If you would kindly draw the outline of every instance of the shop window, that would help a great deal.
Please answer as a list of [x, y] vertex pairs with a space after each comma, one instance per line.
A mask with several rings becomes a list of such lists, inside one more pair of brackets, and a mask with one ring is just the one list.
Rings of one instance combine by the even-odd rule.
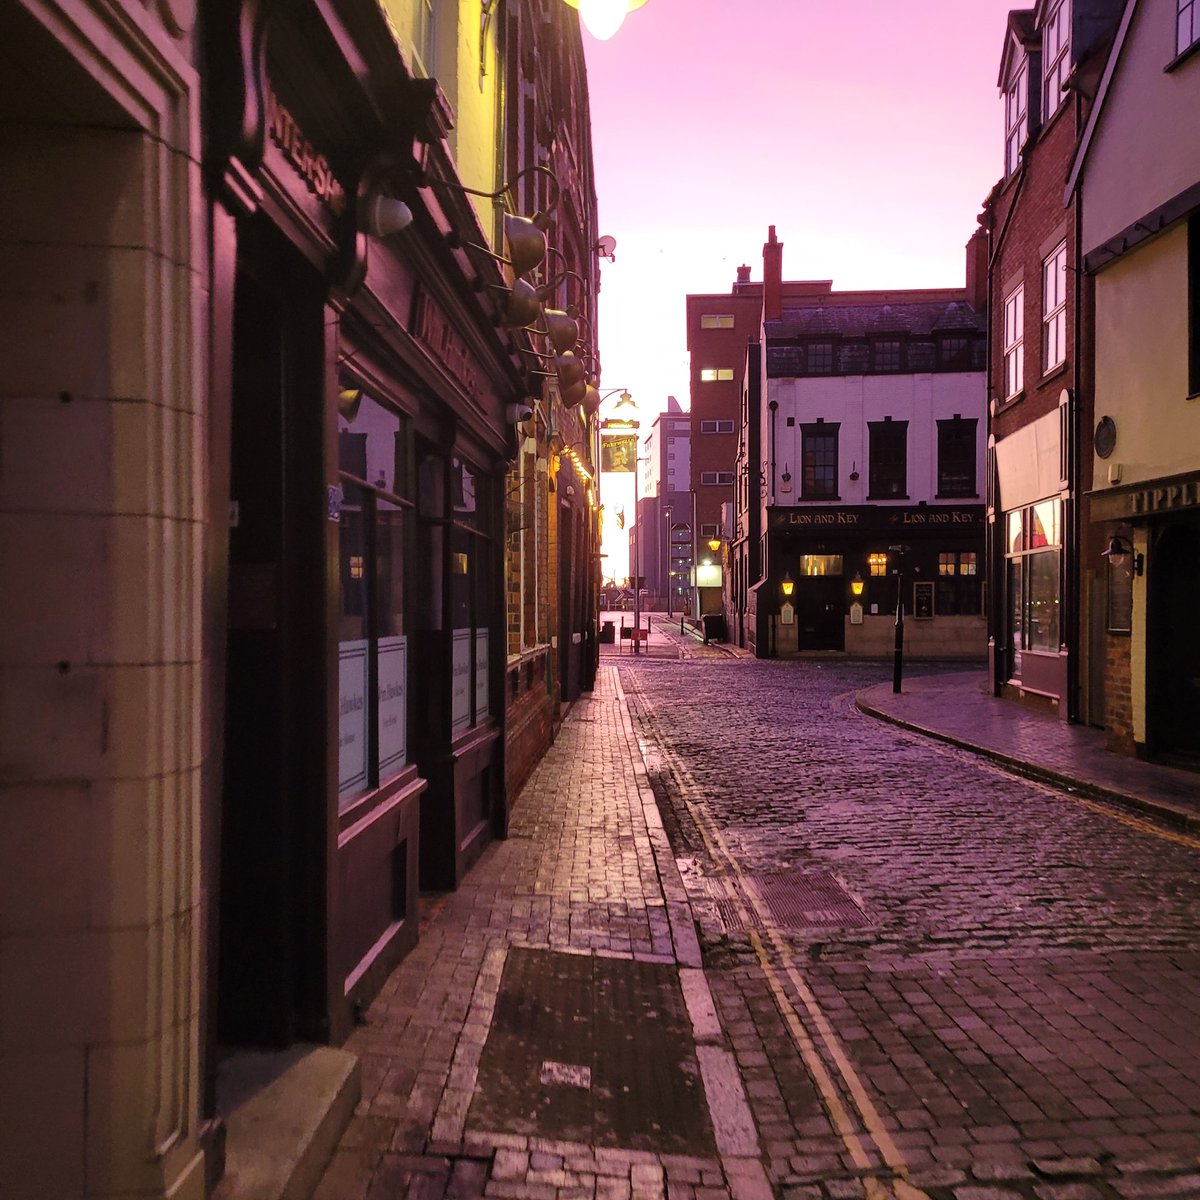
[[837, 470], [839, 424], [821, 422], [802, 425], [802, 500], [837, 498], [836, 474]]
[[1022, 392], [1024, 376], [1023, 343], [1024, 290], [1023, 285], [1017, 287], [1004, 301], [1004, 340], [1003, 344], [1004, 362], [1005, 398], [1010, 399]]
[[1060, 644], [1060, 612], [1061, 504], [1058, 500], [1047, 500], [1006, 514], [1006, 555], [1008, 595], [1008, 633], [1012, 654], [1011, 673], [1020, 674], [1020, 655], [1025, 651], [1057, 652]]
[[976, 442], [978, 421], [974, 418], [964, 419], [957, 415], [950, 419], [937, 420], [938, 446], [938, 497], [975, 497], [977, 493], [976, 470]]
[[451, 732], [456, 736], [480, 722], [489, 715], [489, 610], [487, 584], [491, 570], [491, 541], [484, 533], [484, 508], [480, 491], [482, 480], [473, 468], [459, 458], [450, 458], [451, 522], [447, 571], [451, 642]]
[[1066, 245], [1064, 241], [1043, 263], [1043, 324], [1042, 370], [1045, 374], [1066, 361]]
[[841, 576], [843, 572], [843, 555], [813, 554], [801, 554], [799, 558], [799, 575], [809, 577]]
[[341, 493], [338, 527], [340, 606], [338, 625], [339, 661], [339, 808], [343, 808], [397, 774], [408, 761], [408, 620], [405, 601], [406, 538], [410, 535], [411, 509], [407, 428], [399, 415], [352, 388], [345, 388], [339, 415], [339, 460]]
[[944, 551], [938, 553], [938, 576], [935, 582], [935, 603], [937, 613], [941, 615], [978, 615], [981, 611], [981, 583], [978, 572], [978, 553], [974, 551]]
[[903, 498], [907, 493], [907, 421], [894, 421], [889, 418], [879, 422], [868, 422], [869, 440], [869, 499]]

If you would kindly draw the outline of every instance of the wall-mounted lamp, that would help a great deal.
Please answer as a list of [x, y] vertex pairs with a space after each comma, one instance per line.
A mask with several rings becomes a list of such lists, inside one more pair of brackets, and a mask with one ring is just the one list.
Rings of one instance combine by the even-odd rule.
[[569, 6], [579, 10], [581, 19], [591, 35], [599, 40], [606, 40], [614, 35], [621, 26], [627, 13], [634, 11], [643, 6], [648, 0], [564, 0]]
[[856, 460], [852, 464], [852, 469], [849, 478], [852, 482], [856, 482], [861, 477], [856, 466]]
[[1116, 568], [1124, 567], [1127, 556], [1132, 556], [1132, 569], [1134, 577], [1142, 577], [1144, 569], [1144, 555], [1139, 552], [1135, 552], [1131, 541], [1127, 538], [1114, 534], [1110, 539], [1108, 546], [1102, 553], [1110, 562]]
[[785, 572], [780, 585], [783, 596], [790, 598], [794, 591], [794, 582], [789, 573]]
[[860, 573], [857, 572], [851, 582], [851, 591], [853, 595], [857, 597], [862, 595], [864, 588], [864, 582]]
[[715, 553], [720, 549], [721, 543], [720, 538], [710, 538], [707, 542], [709, 549]]
[[391, 196], [377, 192], [362, 197], [359, 203], [359, 224], [362, 231], [370, 236], [381, 239], [389, 237], [406, 229], [413, 223], [413, 213], [407, 204]]

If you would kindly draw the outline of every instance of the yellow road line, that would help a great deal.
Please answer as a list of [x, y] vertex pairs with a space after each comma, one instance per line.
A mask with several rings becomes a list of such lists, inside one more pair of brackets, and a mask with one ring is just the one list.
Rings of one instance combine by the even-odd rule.
[[[899, 1178], [890, 1183], [896, 1200], [928, 1200], [927, 1195], [907, 1182], [909, 1168], [837, 1038], [815, 995], [797, 970], [790, 950], [770, 927], [760, 896], [753, 890], [712, 818], [694, 802], [682, 796], [711, 857], [721, 872], [722, 885], [748, 933], [760, 965], [790, 1035], [821, 1096], [823, 1104], [855, 1167], [863, 1171], [871, 1169], [871, 1158], [816, 1045], [800, 1017], [750, 917], [747, 901], [768, 933], [770, 941], [853, 1102], [864, 1129], [890, 1170]], [[669, 761], [679, 780], [697, 794], [700, 787], [683, 762], [660, 741], [657, 750]], [[889, 1192], [877, 1178], [870, 1176], [863, 1179], [868, 1200], [889, 1200]], [[729, 885], [729, 871], [738, 879], [739, 887]]]

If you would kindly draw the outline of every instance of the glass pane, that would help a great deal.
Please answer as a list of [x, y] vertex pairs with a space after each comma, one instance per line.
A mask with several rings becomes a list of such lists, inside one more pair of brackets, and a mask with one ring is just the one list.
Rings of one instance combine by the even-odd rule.
[[398, 469], [398, 459], [404, 461], [398, 452], [401, 445], [401, 418], [394, 412], [353, 388], [343, 388], [338, 418], [339, 446], [339, 469], [376, 487], [395, 492], [404, 485]]
[[345, 489], [338, 527], [340, 593], [338, 638], [339, 642], [339, 807], [343, 807], [365, 792], [369, 786], [368, 765], [370, 707], [368, 703], [368, 570], [366, 553], [370, 498], [365, 490], [349, 485]]
[[1009, 604], [1008, 627], [1010, 648], [1009, 657], [1009, 676], [1019, 677], [1021, 670], [1021, 652], [1024, 644], [1023, 623], [1023, 573], [1024, 559], [1009, 560], [1007, 576]]
[[839, 576], [843, 574], [843, 555], [801, 555], [799, 559], [799, 574], [806, 576]]
[[1029, 548], [1034, 549], [1043, 546], [1057, 546], [1060, 542], [1059, 517], [1060, 506], [1057, 500], [1042, 502], [1034, 506], [1031, 513], [1031, 520]]
[[405, 515], [403, 510], [381, 497], [377, 501], [376, 532], [376, 594], [378, 614], [377, 633], [380, 637], [401, 635], [405, 634], [404, 573], [404, 549]]
[[368, 518], [369, 493], [364, 489], [346, 484], [338, 524], [339, 566], [341, 599], [339, 619], [339, 641], [363, 638], [367, 636], [367, 548], [366, 531]]
[[1012, 510], [1007, 515], [1007, 554], [1016, 553], [1025, 548], [1023, 536], [1022, 510]]
[[1048, 651], [1057, 651], [1059, 647], [1059, 553], [1056, 549], [1031, 555], [1028, 560], [1029, 592], [1027, 620], [1027, 648]]

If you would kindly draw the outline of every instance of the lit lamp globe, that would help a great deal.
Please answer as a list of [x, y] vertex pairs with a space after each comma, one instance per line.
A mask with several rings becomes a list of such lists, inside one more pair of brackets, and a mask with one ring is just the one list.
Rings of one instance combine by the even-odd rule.
[[619, 30], [627, 13], [635, 10], [645, 4], [647, 0], [564, 0], [567, 4], [578, 9], [583, 23], [591, 35], [599, 40], [608, 40]]

